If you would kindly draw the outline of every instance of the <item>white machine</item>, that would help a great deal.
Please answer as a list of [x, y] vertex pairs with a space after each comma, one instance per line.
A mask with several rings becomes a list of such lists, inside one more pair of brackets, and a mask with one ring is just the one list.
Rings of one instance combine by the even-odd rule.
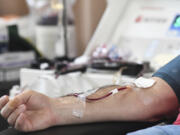
[[[180, 44], [180, 0], [120, 0], [122, 1], [114, 0], [108, 0], [108, 6], [106, 10], [99, 26], [97, 30], [87, 48], [84, 54], [85, 56], [89, 56], [97, 45], [105, 43], [108, 44], [114, 44], [118, 45], [122, 48], [127, 48], [135, 55], [137, 61], [151, 61], [153, 65], [151, 66], [158, 68], [163, 64], [168, 61], [174, 57], [179, 54], [180, 50], [179, 44]], [[167, 60], [164, 62], [163, 60], [157, 61], [158, 57], [162, 56], [163, 55], [162, 59]], [[155, 61], [159, 62], [154, 64]]]
[[[107, 0], [108, 5], [106, 10], [92, 39], [83, 55], [74, 62], [79, 63], [87, 62], [91, 55], [93, 51], [98, 45], [106, 43], [108, 45], [115, 44], [122, 48], [125, 48], [131, 51], [132, 55], [131, 60], [138, 62], [147, 61], [151, 61], [151, 66], [157, 69], [172, 59], [180, 53], [180, 0]], [[31, 89], [36, 90], [45, 94], [52, 97], [56, 97], [64, 95], [75, 92], [84, 92], [90, 89], [113, 84], [115, 79], [114, 74], [88, 73], [72, 73], [65, 75], [61, 76], [57, 79], [55, 79], [53, 73], [49, 71], [37, 71], [29, 69], [21, 69], [21, 87], [29, 85]], [[130, 82], [134, 80], [134, 78], [123, 76], [121, 81], [126, 81]], [[32, 85], [35, 81], [37, 85]]]

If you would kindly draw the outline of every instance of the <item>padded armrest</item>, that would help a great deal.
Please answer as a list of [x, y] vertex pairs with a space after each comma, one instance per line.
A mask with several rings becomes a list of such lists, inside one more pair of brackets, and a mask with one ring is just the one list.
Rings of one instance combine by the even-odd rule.
[[26, 133], [19, 132], [15, 130], [12, 128], [10, 128], [1, 132], [0, 135], [97, 135], [101, 134], [106, 135], [125, 135], [126, 133], [152, 126], [158, 124], [158, 122], [154, 123], [150, 123], [146, 122], [147, 123], [141, 122], [104, 122], [102, 123], [94, 123], [77, 125], [59, 126], [36, 132]]

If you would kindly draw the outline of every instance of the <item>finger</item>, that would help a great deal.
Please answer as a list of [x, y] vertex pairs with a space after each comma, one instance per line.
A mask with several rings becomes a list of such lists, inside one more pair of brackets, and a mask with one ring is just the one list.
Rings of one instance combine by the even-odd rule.
[[4, 96], [0, 98], [0, 110], [8, 103], [9, 99], [9, 97], [8, 96]]
[[26, 117], [27, 116], [23, 113], [21, 113], [18, 117], [15, 123], [15, 127], [14, 125], [15, 129], [22, 131], [26, 131], [25, 132], [33, 130], [32, 129], [32, 125]]
[[20, 105], [15, 111], [11, 113], [7, 120], [10, 125], [14, 125], [16, 121], [16, 120], [20, 114], [24, 112], [26, 110], [26, 106], [23, 104], [24, 105]]
[[1, 114], [6, 120], [10, 114], [19, 106], [28, 102], [28, 101], [32, 95], [34, 93], [31, 91], [26, 91], [22, 93], [17, 96], [13, 99], [8, 102], [2, 109], [1, 112]]
[[19, 101], [17, 100], [20, 100], [16, 98], [12, 100], [11, 100], [2, 108], [1, 113], [1, 114], [5, 119], [8, 118], [9, 115], [18, 107], [18, 103]]

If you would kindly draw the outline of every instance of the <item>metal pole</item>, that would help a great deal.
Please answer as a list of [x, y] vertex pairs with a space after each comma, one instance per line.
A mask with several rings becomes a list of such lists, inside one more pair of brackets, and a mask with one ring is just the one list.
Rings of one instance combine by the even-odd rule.
[[68, 58], [68, 45], [67, 32], [68, 34], [67, 28], [67, 24], [68, 26], [67, 21], [67, 7], [66, 0], [63, 0], [63, 36], [64, 40], [65, 52], [65, 58]]

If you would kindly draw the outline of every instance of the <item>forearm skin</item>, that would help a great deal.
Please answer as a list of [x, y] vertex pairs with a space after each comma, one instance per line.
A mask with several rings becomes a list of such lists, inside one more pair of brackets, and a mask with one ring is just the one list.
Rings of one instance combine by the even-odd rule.
[[[166, 82], [159, 78], [154, 77], [156, 83], [153, 87], [146, 89], [134, 88], [121, 91], [114, 95], [108, 97], [99, 101], [91, 102], [86, 102], [86, 106], [84, 110], [84, 114], [82, 118], [79, 118], [72, 115], [72, 110], [73, 106], [77, 99], [76, 97], [66, 97], [55, 99], [53, 99], [54, 104], [53, 106], [56, 113], [56, 125], [62, 125], [80, 123], [85, 123], [101, 121], [155, 121], [172, 116], [178, 112], [178, 108], [179, 106], [177, 98], [172, 89]], [[114, 88], [121, 87], [119, 86], [113, 86], [104, 88], [98, 92], [89, 97], [97, 97], [105, 93], [106, 93]]]

